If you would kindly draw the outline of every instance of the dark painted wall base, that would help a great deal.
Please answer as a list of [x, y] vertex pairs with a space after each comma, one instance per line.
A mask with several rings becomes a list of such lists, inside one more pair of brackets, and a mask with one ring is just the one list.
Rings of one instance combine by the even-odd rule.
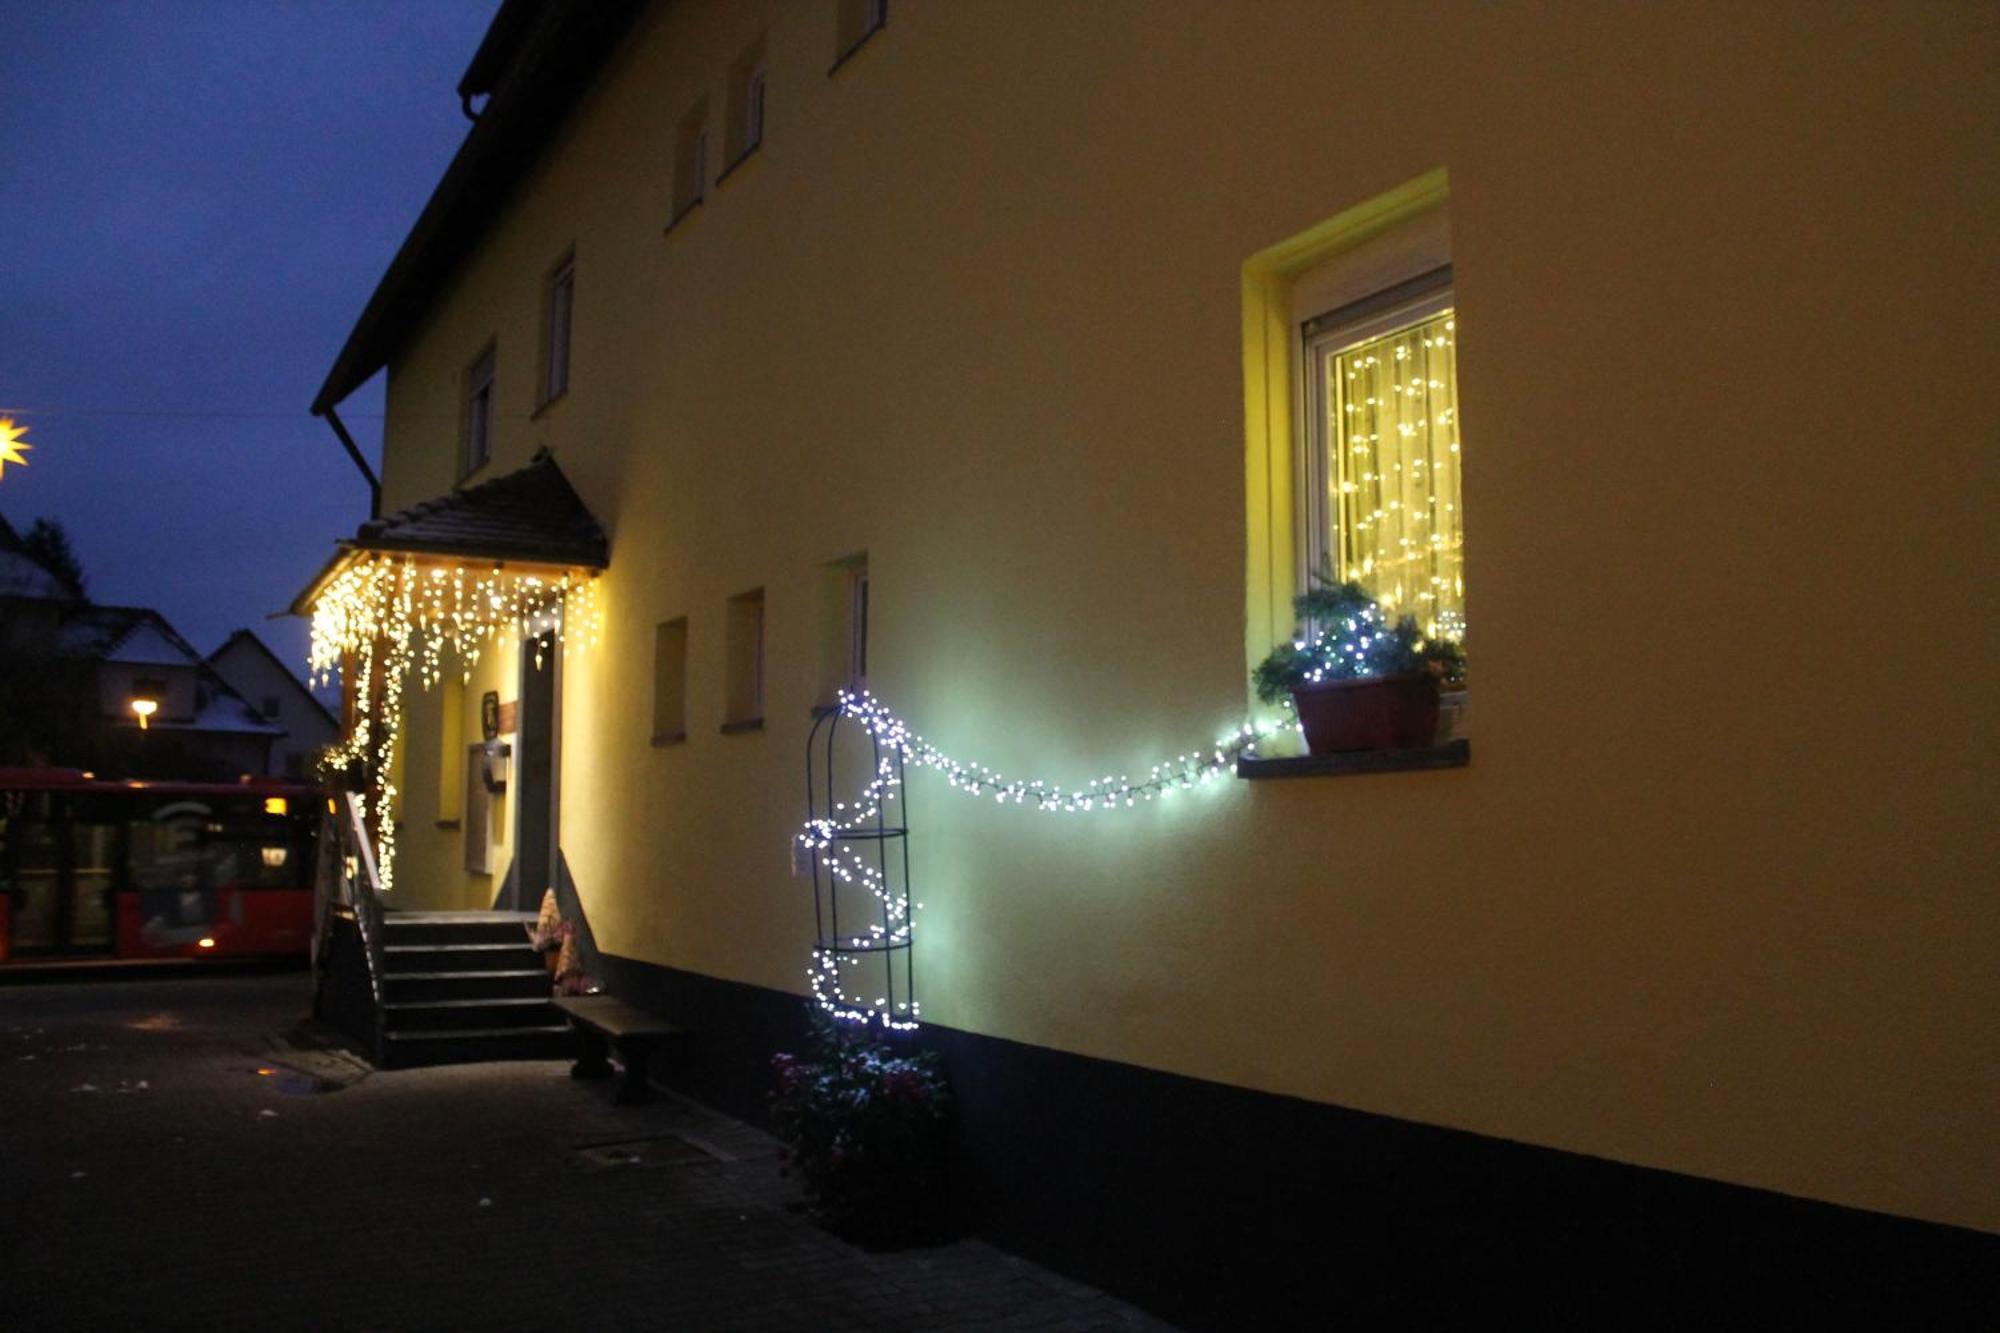
[[[942, 1053], [962, 1108], [954, 1191], [965, 1224], [999, 1245], [1113, 1292], [1180, 1324], [1207, 1329], [1489, 1325], [1507, 1315], [1545, 1327], [1671, 1328], [1758, 1325], [2000, 1327], [2000, 1237], [1877, 1214], [929, 1027], [921, 1039]], [[666, 1081], [739, 1117], [765, 1124], [770, 1055], [802, 1041], [808, 1012], [798, 997], [601, 954], [594, 968], [608, 990], [671, 1018], [695, 1036]]]

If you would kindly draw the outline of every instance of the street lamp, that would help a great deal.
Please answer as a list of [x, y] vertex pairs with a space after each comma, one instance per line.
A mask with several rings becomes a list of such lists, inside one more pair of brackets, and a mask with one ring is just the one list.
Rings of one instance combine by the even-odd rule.
[[159, 702], [156, 698], [137, 696], [130, 700], [130, 709], [138, 717], [141, 730], [147, 730], [150, 717], [158, 710]]

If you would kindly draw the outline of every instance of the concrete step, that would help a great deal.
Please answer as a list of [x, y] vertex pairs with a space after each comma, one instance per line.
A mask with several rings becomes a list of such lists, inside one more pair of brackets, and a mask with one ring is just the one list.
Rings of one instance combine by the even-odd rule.
[[562, 1015], [550, 1003], [545, 989], [541, 996], [492, 998], [487, 996], [426, 1001], [386, 1002], [382, 1010], [385, 1030], [396, 1032], [414, 1031], [493, 1030], [554, 1025], [563, 1021]]
[[389, 1068], [405, 1068], [455, 1063], [574, 1058], [577, 1049], [574, 1034], [565, 1024], [544, 1026], [434, 1031], [394, 1031], [383, 1033], [384, 1065]]
[[489, 912], [389, 912], [384, 915], [385, 942], [391, 945], [482, 943], [512, 943], [525, 941], [534, 918], [526, 914]]
[[552, 989], [549, 975], [538, 959], [534, 966], [515, 969], [396, 972], [383, 977], [384, 999], [391, 1004], [441, 1000], [469, 1000], [526, 997], [548, 999]]
[[422, 972], [520, 970], [540, 966], [541, 960], [523, 937], [511, 942], [448, 944], [412, 944], [384, 943], [385, 970], [390, 975]]

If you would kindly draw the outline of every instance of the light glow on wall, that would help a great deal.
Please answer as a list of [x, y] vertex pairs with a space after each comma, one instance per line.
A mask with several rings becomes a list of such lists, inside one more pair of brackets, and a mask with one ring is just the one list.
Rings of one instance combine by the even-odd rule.
[[[838, 710], [870, 733], [883, 752], [873, 777], [852, 802], [834, 802], [834, 817], [809, 819], [796, 839], [840, 884], [867, 889], [881, 907], [885, 925], [870, 924], [868, 934], [849, 937], [845, 947], [873, 951], [913, 943], [915, 914], [924, 904], [912, 899], [906, 914], [903, 899], [842, 835], [864, 829], [898, 794], [895, 758], [906, 768], [928, 768], [943, 773], [951, 790], [968, 797], [1055, 815], [1114, 813], [1195, 790], [1232, 772], [1238, 757], [1256, 754], [1259, 741], [1282, 732], [1297, 732], [1296, 720], [1244, 724], [1204, 750], [1187, 752], [1151, 766], [1143, 779], [1121, 774], [1092, 778], [1074, 789], [1040, 779], [1011, 778], [983, 764], [956, 759], [924, 739], [867, 691], [838, 693]], [[864, 961], [838, 948], [816, 948], [807, 975], [815, 1001], [836, 1020], [904, 1032], [918, 1027], [921, 1007], [913, 995], [890, 1006], [883, 997], [870, 1001], [848, 994], [841, 970]]]

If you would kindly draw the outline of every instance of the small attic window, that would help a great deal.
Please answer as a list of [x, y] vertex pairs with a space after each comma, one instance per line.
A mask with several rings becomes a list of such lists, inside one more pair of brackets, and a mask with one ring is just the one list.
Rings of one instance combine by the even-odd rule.
[[829, 74], [835, 72], [862, 47], [872, 36], [886, 25], [888, 0], [836, 0], [836, 32], [835, 59]]
[[672, 192], [672, 207], [668, 226], [670, 230], [704, 201], [709, 152], [708, 99], [703, 97], [684, 115], [676, 131]]
[[490, 455], [495, 368], [495, 346], [490, 342], [466, 371], [460, 477], [465, 478], [485, 465]]
[[731, 66], [729, 77], [728, 118], [725, 148], [728, 156], [728, 164], [721, 175], [726, 176], [761, 145], [764, 129], [767, 74], [766, 39], [760, 35]]

